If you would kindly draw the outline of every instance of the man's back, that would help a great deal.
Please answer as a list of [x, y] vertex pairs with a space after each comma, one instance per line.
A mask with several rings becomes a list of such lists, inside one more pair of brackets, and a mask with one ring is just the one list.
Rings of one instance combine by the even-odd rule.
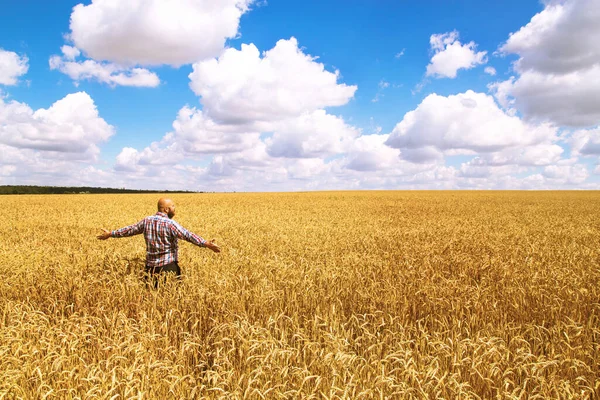
[[178, 239], [183, 239], [201, 247], [205, 247], [206, 241], [198, 235], [190, 232], [168, 217], [166, 213], [160, 211], [153, 215], [145, 218], [136, 224], [125, 227], [111, 232], [111, 237], [124, 237], [131, 236], [143, 233], [146, 244], [146, 263], [147, 267], [158, 267], [178, 261]]
[[158, 202], [158, 212], [154, 215], [145, 218], [137, 223], [117, 230], [111, 231], [104, 229], [102, 234], [98, 235], [98, 239], [105, 240], [111, 237], [126, 237], [144, 233], [146, 245], [146, 271], [152, 274], [173, 270], [178, 276], [180, 273], [178, 262], [178, 239], [182, 239], [187, 241], [200, 247], [206, 247], [217, 253], [220, 252], [219, 246], [214, 243], [214, 239], [208, 242], [201, 237], [187, 230], [172, 219], [175, 215], [175, 204], [171, 199], [161, 198]]

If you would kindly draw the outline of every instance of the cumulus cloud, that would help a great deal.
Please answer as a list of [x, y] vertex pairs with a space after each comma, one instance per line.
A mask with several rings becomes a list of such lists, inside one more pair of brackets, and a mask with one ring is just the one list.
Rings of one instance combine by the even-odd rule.
[[508, 165], [531, 166], [544, 166], [560, 162], [564, 150], [560, 145], [549, 143], [544, 143], [535, 145], [506, 149], [502, 151], [498, 152], [483, 154], [475, 158], [473, 163], [479, 165], [497, 166]]
[[[248, 170], [279, 170], [275, 177], [290, 176], [286, 166], [295, 165], [293, 176], [299, 180], [301, 166], [316, 165], [313, 161], [300, 161], [336, 156], [348, 150], [360, 131], [346, 123], [342, 118], [327, 113], [323, 108], [347, 103], [357, 88], [337, 83], [339, 72], [326, 71], [324, 65], [316, 62], [314, 57], [304, 54], [299, 48], [295, 38], [279, 41], [274, 48], [261, 55], [255, 45], [242, 45], [241, 50], [228, 49], [219, 58], [194, 64], [194, 70], [190, 76], [192, 89], [201, 96], [202, 110], [184, 106], [173, 123], [173, 130], [165, 135], [162, 140], [142, 150], [126, 148], [119, 155], [114, 168], [121, 171], [149, 172], [156, 163], [150, 160], [161, 159], [175, 164], [175, 159], [212, 160], [209, 166], [200, 172], [208, 177], [235, 175]], [[390, 85], [384, 82], [383, 87]]]
[[390, 135], [384, 134], [372, 134], [370, 135], [364, 135], [357, 138], [353, 141], [351, 149], [348, 150], [345, 159], [345, 167], [351, 170], [360, 171], [379, 171], [388, 170], [397, 166], [400, 162], [400, 151], [385, 145], [386, 141]]
[[492, 180], [490, 179], [502, 176], [509, 176], [523, 171], [523, 169], [513, 165], [500, 165], [502, 166], [479, 164], [476, 159], [476, 162], [471, 162], [463, 163], [458, 171], [458, 176], [463, 178]]
[[[562, 160], [564, 149], [555, 143], [559, 140], [557, 129], [549, 125], [530, 125], [501, 110], [490, 95], [470, 91], [453, 96], [430, 95], [414, 110], [408, 113], [390, 134], [361, 135], [360, 130], [348, 124], [341, 118], [320, 110], [304, 113], [298, 116], [265, 123], [227, 124], [213, 120], [201, 110], [183, 106], [173, 124], [173, 129], [160, 141], [140, 150], [125, 148], [116, 159], [115, 172], [124, 176], [135, 176], [147, 182], [168, 170], [189, 187], [194, 184], [198, 190], [282, 190], [432, 188], [446, 189], [459, 188], [495, 189], [566, 188], [584, 184], [587, 176], [576, 164], [576, 159]], [[469, 154], [475, 157], [458, 168], [444, 164], [444, 157]], [[186, 159], [201, 163], [200, 167], [187, 166]]]
[[149, 146], [140, 151], [133, 148], [124, 148], [117, 157], [115, 168], [122, 171], [134, 171], [141, 172], [146, 171], [148, 166], [176, 165], [186, 158], [197, 159], [213, 156], [217, 154], [223, 154], [241, 152], [254, 147], [260, 142], [260, 132], [244, 126], [219, 124], [206, 116], [202, 110], [185, 106], [179, 112], [173, 124], [173, 130], [165, 135], [160, 142], [154, 142]]
[[252, 165], [262, 168], [272, 166], [276, 158], [291, 159], [325, 158], [347, 151], [352, 145], [355, 138], [360, 134], [359, 130], [345, 123], [342, 118], [328, 114], [322, 109], [293, 118], [266, 125], [271, 134], [261, 140], [262, 130], [254, 131], [240, 125], [231, 125], [219, 124], [209, 118], [201, 111], [186, 106], [182, 108], [173, 124], [173, 130], [164, 136], [160, 142], [155, 142], [141, 151], [131, 148], [124, 148], [117, 158], [116, 168], [120, 170], [139, 171], [148, 165], [175, 164], [186, 158], [199, 159], [209, 157], [220, 157], [215, 167], [219, 171], [223, 171], [223, 155], [228, 162], [228, 171]]
[[345, 152], [351, 145], [354, 139], [360, 135], [359, 130], [346, 124], [342, 118], [328, 114], [323, 110], [318, 110], [311, 113], [307, 113], [295, 118], [278, 122], [274, 127], [275, 131], [273, 136], [266, 141], [269, 155], [276, 157], [297, 158], [319, 158]]
[[585, 165], [579, 164], [574, 165], [552, 165], [544, 168], [542, 175], [550, 180], [563, 185], [575, 185], [583, 183], [589, 177], [589, 172]]
[[137, 149], [129, 147], [124, 147], [121, 151], [116, 158], [115, 169], [121, 171], [135, 171], [138, 167], [140, 160], [141, 156]]
[[434, 164], [443, 162], [444, 158], [444, 153], [434, 146], [421, 146], [423, 147], [411, 148], [406, 148], [402, 149], [401, 156], [404, 160], [415, 163], [426, 164]]
[[6, 145], [17, 148], [23, 148], [52, 153], [55, 158], [63, 153], [93, 157], [98, 153], [97, 144], [107, 140], [114, 132], [114, 128], [101, 118], [91, 97], [85, 91], [67, 95], [47, 109], [32, 110], [28, 105], [14, 101], [6, 102], [0, 98], [0, 143]]
[[477, 46], [473, 41], [463, 45], [459, 40], [459, 33], [456, 31], [442, 34], [435, 34], [430, 37], [430, 42], [433, 53], [430, 63], [427, 67], [426, 75], [438, 78], [456, 78], [458, 69], [472, 69], [478, 65], [485, 64], [487, 60], [485, 51], [479, 52], [475, 51]]
[[573, 133], [568, 140], [571, 148], [571, 155], [576, 157], [579, 156], [600, 156], [600, 129], [592, 129], [588, 130], [580, 130]]
[[384, 145], [378, 135], [370, 135], [357, 138], [356, 145], [343, 156], [328, 161], [322, 158], [288, 158], [270, 157], [260, 145], [242, 154], [233, 153], [215, 157], [209, 168], [201, 173], [207, 174], [201, 179], [210, 179], [234, 190], [316, 190], [393, 188], [404, 187], [424, 187], [428, 184], [437, 187], [451, 187], [450, 177], [443, 172], [449, 169], [426, 166], [409, 163], [398, 158], [398, 150], [392, 149]]
[[[261, 176], [257, 181], [264, 182], [266, 173], [271, 184], [305, 180], [316, 174], [323, 176], [332, 168], [325, 160], [329, 157], [338, 157], [354, 149], [353, 143], [360, 134], [360, 130], [348, 124], [340, 117], [329, 114], [323, 108], [346, 104], [354, 94], [356, 87], [338, 84], [339, 71], [330, 72], [312, 56], [302, 53], [295, 38], [279, 41], [274, 48], [261, 54], [254, 45], [242, 45], [241, 50], [227, 49], [219, 58], [194, 64], [190, 86], [201, 97], [202, 109], [182, 107], [173, 123], [173, 129], [160, 140], [143, 149], [124, 148], [117, 157], [115, 171], [134, 173], [138, 176], [148, 176], [164, 164], [190, 173], [191, 169], [181, 164], [186, 160], [198, 161], [208, 166], [194, 169], [193, 173], [213, 182], [244, 182], [251, 176]], [[386, 151], [397, 155], [398, 151], [382, 145]], [[382, 81], [381, 89], [390, 85]]]
[[64, 56], [53, 55], [49, 60], [50, 69], [59, 71], [65, 74], [75, 81], [76, 86], [80, 80], [93, 80], [113, 86], [157, 87], [160, 83], [160, 79], [155, 73], [143, 68], [130, 68], [124, 67], [111, 63], [102, 63], [92, 60], [76, 61], [76, 58], [80, 55], [80, 51], [75, 47], [64, 45], [61, 49]]
[[302, 52], [295, 38], [278, 41], [275, 47], [261, 55], [255, 45], [242, 45], [241, 50], [227, 49], [219, 58], [193, 64], [193, 71], [190, 75], [190, 86], [195, 93], [200, 96], [204, 111], [212, 118], [222, 123], [244, 123], [250, 121], [273, 121], [297, 116], [305, 112], [310, 112], [321, 108], [344, 105], [353, 97], [357, 87], [337, 83], [339, 72], [328, 72], [322, 63], [317, 63], [315, 58]]
[[401, 150], [403, 156], [414, 161], [433, 161], [440, 158], [440, 152], [456, 149], [487, 153], [513, 147], [533, 145], [554, 140], [557, 129], [547, 125], [532, 126], [521, 121], [518, 117], [509, 115], [500, 109], [491, 96], [471, 91], [463, 93], [446, 97], [433, 94], [426, 97], [416, 109], [405, 114], [403, 120], [396, 125], [386, 143], [390, 146]]
[[[68, 157], [73, 154], [41, 151], [25, 148], [18, 148], [6, 145], [0, 143], [0, 172], [0, 181], [5, 184], [28, 185], [48, 185], [79, 186], [83, 185], [92, 186], [114, 186], [115, 180], [97, 179], [88, 180], [89, 175], [84, 173], [88, 167], [93, 167], [88, 162], [93, 158], [89, 157], [84, 159]], [[93, 178], [100, 178], [98, 175]]]
[[128, 147], [123, 148], [116, 158], [115, 169], [122, 171], [138, 171], [147, 166], [165, 166], [174, 165], [181, 161], [182, 155], [179, 149], [175, 146], [169, 146], [161, 147], [160, 143], [153, 142], [150, 146], [141, 151]]
[[305, 159], [297, 159], [296, 162], [288, 164], [286, 167], [286, 173], [290, 179], [312, 181], [316, 177], [323, 175], [327, 175], [330, 169], [330, 167], [321, 159], [315, 158]]
[[527, 120], [535, 122], [544, 121], [550, 121], [561, 126], [576, 127], [588, 127], [600, 124], [600, 104], [597, 100], [600, 96], [600, 65], [580, 71], [564, 74], [546, 74], [536, 71], [527, 71], [520, 75], [517, 79], [513, 78], [489, 86], [500, 103], [506, 107], [513, 108], [521, 112]]
[[506, 54], [515, 54], [520, 57], [513, 66], [518, 76], [492, 86], [500, 101], [505, 103], [510, 102], [529, 120], [540, 120], [551, 121], [560, 125], [574, 127], [586, 127], [598, 125], [600, 121], [600, 104], [596, 101], [600, 96], [600, 23], [600, 3], [596, 0], [567, 0], [546, 2], [544, 10], [534, 16], [529, 23], [516, 32], [511, 34], [507, 42], [500, 47], [500, 52]]
[[563, 74], [578, 71], [600, 64], [600, 27], [598, 23], [600, 19], [600, 5], [597, 0], [568, 0], [563, 2], [555, 2], [547, 4], [544, 10], [534, 16], [529, 23], [518, 31], [511, 34], [506, 43], [499, 48], [501, 52], [518, 54], [520, 58], [515, 64], [516, 70], [520, 72], [533, 70], [546, 74]]
[[[538, 174], [530, 174], [540, 167], [551, 167], [564, 165], [565, 160], [561, 159], [564, 149], [556, 144], [538, 144], [540, 145], [511, 148], [497, 152], [480, 154], [469, 161], [462, 163], [458, 170], [459, 186], [466, 188], [477, 188], [482, 189], [486, 188], [509, 189], [541, 189], [547, 187], [562, 187], [566, 182], [555, 180], [550, 183], [549, 179], [541, 175], [532, 179], [530, 177]], [[523, 179], [517, 179], [517, 175], [527, 176]]]
[[79, 57], [81, 53], [80, 50], [73, 46], [65, 45], [61, 46], [61, 50], [66, 60], [75, 60], [75, 58]]
[[189, 0], [172, 0], [167, 2], [160, 0], [94, 0], [88, 5], [80, 4], [74, 7], [70, 19], [70, 38], [76, 47], [84, 51], [89, 57], [100, 61], [105, 60], [124, 65], [156, 65], [167, 64], [177, 66], [217, 56], [223, 50], [226, 39], [237, 37], [240, 17], [248, 10], [253, 0], [209, 0], [205, 1]]
[[48, 152], [22, 148], [17, 148], [0, 144], [0, 180], [1, 184], [26, 185], [85, 186], [146, 189], [154, 187], [155, 188], [174, 189], [189, 188], [184, 179], [188, 177], [183, 174], [175, 173], [170, 173], [167, 180], [163, 174], [154, 172], [149, 176], [139, 175], [128, 171], [124, 172], [101, 168], [96, 165], [89, 165], [89, 159], [77, 160], [62, 158], [56, 158], [56, 154]]
[[0, 84], [5, 85], [15, 85], [18, 81], [19, 77], [27, 73], [29, 67], [28, 62], [28, 58], [25, 56], [20, 56], [16, 53], [4, 50], [0, 47]]
[[184, 152], [191, 154], [200, 154], [223, 153], [238, 152], [253, 146], [259, 139], [260, 133], [252, 128], [232, 125], [217, 124], [216, 122], [209, 118], [200, 110], [186, 106], [180, 110], [176, 119], [173, 124], [174, 131], [165, 137], [166, 142], [176, 142], [182, 148]]
[[585, 165], [579, 164], [566, 165], [562, 164], [548, 165], [539, 172], [533, 172], [529, 169], [514, 165], [508, 165], [494, 166], [482, 165], [476, 162], [468, 162], [462, 164], [458, 170], [455, 179], [455, 183], [459, 188], [478, 189], [496, 189], [503, 190], [508, 189], [531, 190], [562, 189], [584, 188], [591, 189], [597, 189], [599, 185], [592, 183], [585, 183], [590, 174]]
[[114, 134], [114, 128], [100, 118], [93, 100], [83, 92], [68, 95], [52, 104], [48, 109], [33, 110], [26, 104], [0, 98], [0, 169], [1, 181], [6, 184], [30, 185], [95, 186], [109, 186], [114, 187], [117, 182], [112, 176], [94, 167], [90, 163], [96, 162], [100, 151], [98, 145]]

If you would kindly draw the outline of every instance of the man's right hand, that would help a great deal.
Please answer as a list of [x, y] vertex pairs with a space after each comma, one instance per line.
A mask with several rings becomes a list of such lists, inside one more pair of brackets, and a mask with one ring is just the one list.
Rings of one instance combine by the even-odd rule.
[[215, 243], [215, 239], [212, 239], [212, 240], [205, 242], [205, 247], [206, 247], [212, 250], [213, 252], [218, 253], [220, 252], [220, 247]]
[[111, 232], [103, 228], [102, 229], [103, 233], [99, 235], [97, 235], [97, 238], [101, 240], [105, 240], [111, 237]]

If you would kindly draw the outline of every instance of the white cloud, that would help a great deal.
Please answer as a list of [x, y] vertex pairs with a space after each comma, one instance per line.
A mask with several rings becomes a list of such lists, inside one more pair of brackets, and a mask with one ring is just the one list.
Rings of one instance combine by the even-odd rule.
[[512, 77], [505, 81], [492, 83], [487, 86], [489, 91], [493, 93], [494, 96], [498, 102], [504, 109], [508, 114], [512, 115], [516, 115], [517, 111], [514, 107], [515, 105], [515, 99], [511, 96], [511, 92], [516, 78]]
[[61, 50], [66, 60], [75, 60], [75, 58], [79, 57], [81, 53], [80, 50], [73, 46], [65, 45], [61, 46]]
[[[165, 135], [163, 139], [140, 151], [132, 148], [124, 148], [117, 158], [115, 169], [122, 172], [128, 171], [140, 175], [149, 175], [160, 162], [180, 168], [183, 159], [211, 163], [205, 168], [194, 170], [209, 180], [245, 180], [249, 170], [254, 174], [264, 173], [267, 168], [277, 182], [286, 179], [298, 180], [311, 174], [307, 171], [325, 171], [323, 158], [339, 155], [351, 148], [354, 139], [360, 134], [359, 130], [347, 124], [342, 118], [329, 114], [321, 108], [345, 104], [354, 94], [356, 87], [336, 83], [340, 72], [329, 72], [312, 57], [299, 50], [296, 39], [279, 41], [274, 48], [261, 55], [255, 45], [242, 45], [241, 50], [227, 49], [220, 58], [195, 64], [190, 85], [201, 98], [203, 109], [199, 110], [187, 106], [182, 108], [173, 124], [173, 130]], [[381, 88], [390, 85], [382, 81]]]
[[589, 173], [586, 167], [580, 163], [575, 165], [552, 165], [544, 168], [542, 175], [548, 179], [562, 185], [575, 185], [583, 183], [588, 177]]
[[596, 0], [567, 0], [547, 2], [544, 10], [534, 16], [528, 24], [515, 33], [511, 34], [506, 43], [500, 47], [500, 51], [505, 54], [513, 53], [519, 56], [514, 67], [519, 76], [492, 86], [501, 102], [506, 103], [510, 102], [529, 120], [551, 121], [560, 125], [575, 127], [588, 127], [600, 124], [600, 104], [597, 100], [600, 96], [600, 26], [600, 3]]
[[398, 159], [398, 151], [384, 145], [385, 137], [378, 138], [379, 135], [360, 136], [355, 142], [355, 146], [347, 152], [347, 156], [337, 158], [328, 162], [321, 158], [271, 158], [259, 146], [250, 151], [245, 151], [243, 155], [235, 153], [215, 157], [202, 179], [213, 179], [217, 182], [221, 182], [231, 190], [316, 190], [393, 188], [404, 187], [422, 187], [427, 183], [437, 187], [449, 187], [448, 176], [441, 172], [443, 168], [432, 170], [432, 166], [415, 165]]
[[299, 159], [295, 162], [288, 165], [285, 170], [287, 174], [290, 179], [301, 179], [312, 180], [316, 177], [328, 174], [330, 167], [321, 159], [315, 158], [305, 159]]
[[146, 166], [155, 166], [174, 165], [181, 161], [183, 157], [183, 155], [178, 147], [172, 145], [162, 147], [160, 143], [155, 142], [141, 151], [128, 147], [123, 148], [116, 158], [115, 169], [126, 171], [140, 171]]
[[472, 164], [494, 166], [510, 165], [529, 166], [544, 166], [560, 162], [564, 149], [560, 146], [556, 144], [546, 143], [536, 145], [505, 149], [503, 151], [485, 154], [480, 154]]
[[95, 157], [97, 149], [87, 154], [79, 154], [42, 151], [26, 148], [18, 148], [6, 145], [0, 143], [0, 172], [0, 180], [3, 184], [26, 185], [88, 186], [120, 187], [120, 183], [112, 173], [107, 173], [96, 168], [89, 164]]
[[311, 113], [307, 113], [296, 118], [284, 120], [275, 124], [273, 137], [266, 141], [269, 154], [274, 157], [299, 158], [312, 158], [325, 157], [345, 152], [351, 145], [353, 140], [361, 133], [355, 128], [346, 124], [342, 118], [327, 114], [324, 110], [318, 110]]
[[0, 166], [0, 177], [6, 177], [14, 175], [17, 169], [16, 166], [12, 165], [7, 165], [3, 166]]
[[488, 66], [484, 68], [484, 72], [489, 75], [494, 76], [498, 73], [497, 72], [495, 68], [490, 66]]
[[189, 154], [205, 154], [238, 152], [253, 146], [259, 141], [260, 132], [257, 131], [252, 127], [218, 124], [214, 121], [206, 116], [201, 110], [197, 110], [186, 106], [179, 111], [177, 118], [173, 124], [174, 131], [165, 138], [167, 142], [175, 142], [185, 152]]
[[203, 1], [191, 0], [172, 0], [168, 1], [154, 0], [94, 0], [91, 4], [74, 6], [70, 21], [70, 38], [79, 49], [95, 60], [106, 60], [125, 65], [154, 65], [167, 64], [178, 66], [217, 56], [223, 49], [226, 39], [237, 37], [240, 16], [248, 11], [252, 0], [207, 0]]
[[361, 171], [380, 171], [389, 169], [397, 166], [400, 162], [400, 151], [385, 145], [389, 135], [375, 134], [365, 135], [356, 138], [353, 143], [352, 148], [347, 152], [345, 167], [352, 170]]
[[209, 118], [200, 110], [186, 106], [179, 111], [173, 125], [173, 131], [166, 134], [160, 142], [154, 142], [149, 146], [140, 151], [133, 148], [124, 148], [117, 157], [115, 168], [122, 171], [132, 171], [143, 172], [147, 171], [149, 166], [170, 165], [176, 165], [186, 158], [195, 159], [208, 159], [218, 154], [239, 153], [257, 146], [260, 142], [260, 132], [240, 125], [230, 125], [218, 124]]
[[338, 154], [350, 149], [355, 138], [360, 134], [359, 130], [346, 124], [341, 118], [329, 114], [321, 110], [269, 124], [268, 129], [273, 133], [261, 141], [261, 131], [246, 130], [243, 125], [227, 125], [219, 124], [204, 115], [202, 111], [183, 106], [173, 124], [173, 131], [165, 135], [161, 142], [155, 142], [141, 151], [131, 148], [124, 148], [117, 158], [115, 168], [119, 170], [144, 172], [149, 165], [176, 164], [186, 158], [198, 160], [213, 158], [213, 166], [208, 170], [226, 174], [239, 169], [272, 167], [282, 163], [277, 159], [293, 159], [324, 158]]
[[[140, 151], [126, 147], [119, 155], [115, 167], [118, 176], [136, 176], [138, 181], [156, 185], [156, 177], [164, 172], [166, 165], [176, 181], [199, 190], [289, 190], [427, 188], [451, 189], [456, 188], [498, 189], [567, 188], [585, 184], [586, 174], [571, 160], [560, 159], [564, 150], [553, 142], [558, 140], [555, 128], [548, 126], [531, 126], [499, 109], [491, 96], [470, 91], [459, 95], [446, 97], [431, 95], [415, 110], [409, 113], [390, 135], [360, 135], [360, 131], [349, 125], [342, 119], [320, 110], [277, 121], [259, 124], [251, 121], [244, 125], [218, 123], [199, 110], [187, 107], [181, 109], [173, 125], [174, 129], [158, 142]], [[444, 156], [473, 153], [474, 158], [457, 169], [443, 164]], [[201, 162], [201, 168], [185, 165], [186, 160]], [[536, 172], [542, 166], [543, 173]]]
[[[458, 171], [459, 185], [465, 188], [477, 188], [482, 189], [486, 188], [509, 189], [541, 189], [547, 187], [561, 187], [567, 182], [551, 181], [542, 175], [532, 178], [537, 173], [531, 174], [539, 167], [555, 167], [565, 165], [561, 156], [564, 151], [561, 147], [555, 144], [540, 144], [538, 145], [510, 148], [498, 152], [479, 154], [468, 162], [462, 163]], [[526, 178], [516, 178], [525, 174]]]
[[499, 102], [505, 106], [515, 108], [524, 114], [525, 119], [536, 122], [545, 121], [550, 121], [562, 126], [579, 127], [594, 126], [600, 124], [600, 104], [597, 100], [600, 96], [600, 64], [585, 70], [561, 75], [555, 74], [545, 74], [535, 71], [525, 71], [517, 80], [513, 78], [490, 86]]
[[435, 164], [442, 163], [444, 159], [444, 153], [434, 146], [423, 146], [416, 148], [406, 148], [402, 149], [401, 153], [401, 157], [405, 160], [415, 163], [426, 164]]
[[[449, 167], [437, 165], [421, 164], [416, 164], [396, 159], [390, 159], [391, 164], [387, 165], [383, 168], [378, 170], [356, 170], [348, 168], [332, 168], [330, 174], [335, 177], [336, 186], [346, 189], [447, 189], [457, 188], [456, 180], [457, 176], [456, 171], [453, 167]], [[340, 167], [346, 167], [346, 160], [342, 160], [338, 163]], [[321, 178], [321, 182], [329, 182], [325, 179]]]
[[29, 67], [28, 62], [28, 58], [25, 56], [20, 56], [14, 52], [6, 51], [0, 48], [0, 84], [5, 85], [15, 85], [17, 82], [19, 77], [27, 73]]
[[241, 46], [241, 50], [229, 48], [218, 58], [194, 64], [193, 71], [189, 76], [191, 80], [190, 86], [195, 93], [200, 96], [204, 111], [212, 118], [223, 123], [244, 123], [250, 121], [273, 121], [293, 117], [325, 107], [345, 105], [353, 96], [357, 87], [337, 83], [339, 71], [331, 72], [325, 70], [324, 65], [316, 62], [315, 58], [302, 52], [295, 38], [288, 40], [280, 40], [273, 49], [265, 52], [262, 57], [259, 51], [253, 44]]
[[456, 78], [458, 69], [470, 69], [476, 66], [487, 62], [486, 51], [476, 52], [476, 45], [473, 41], [463, 45], [458, 39], [459, 35], [457, 31], [441, 34], [435, 34], [430, 37], [431, 48], [434, 53], [430, 63], [427, 67], [426, 75], [441, 78]]
[[136, 149], [129, 147], [124, 147], [121, 151], [116, 157], [115, 169], [123, 171], [135, 171], [138, 167], [139, 162], [141, 157], [139, 153]]
[[82, 80], [94, 80], [114, 86], [157, 87], [160, 83], [160, 79], [155, 73], [143, 68], [129, 68], [123, 67], [110, 63], [100, 63], [93, 60], [78, 61], [74, 60], [79, 56], [80, 52], [77, 48], [65, 45], [61, 48], [63, 56], [54, 55], [49, 60], [50, 69], [59, 71], [67, 75], [74, 80], [76, 85]]
[[589, 172], [585, 166], [580, 164], [566, 165], [549, 165], [543, 168], [541, 172], [514, 165], [489, 166], [473, 162], [468, 162], [461, 165], [456, 178], [456, 185], [461, 188], [476, 189], [508, 189], [531, 190], [562, 189], [572, 189], [577, 188], [598, 189], [599, 185], [585, 182], [589, 176]]
[[571, 147], [571, 155], [576, 157], [581, 155], [584, 156], [600, 156], [600, 128], [596, 129], [575, 131], [568, 140]]
[[413, 160], [432, 161], [439, 158], [439, 153], [452, 149], [459, 149], [485, 153], [499, 151], [507, 148], [533, 145], [554, 140], [557, 129], [547, 125], [534, 126], [523, 123], [518, 117], [509, 115], [502, 111], [491, 96], [470, 91], [461, 94], [445, 97], [434, 94], [427, 96], [415, 110], [406, 113], [402, 121], [395, 126], [387, 142], [392, 147], [401, 149], [404, 158], [407, 153]]
[[[32, 184], [50, 184], [48, 177], [54, 175], [62, 175], [68, 173], [68, 169], [61, 168], [65, 163], [61, 161], [53, 160], [41, 157], [39, 153], [30, 149], [20, 149], [5, 145], [0, 144], [0, 152], [2, 156], [0, 159], [0, 169], [3, 173], [0, 176], [0, 181], [3, 184], [17, 184], [21, 185]], [[74, 163], [69, 163], [72, 171]]]
[[520, 58], [515, 65], [517, 71], [522, 72], [532, 70], [547, 74], [564, 74], [579, 71], [600, 64], [600, 23], [600, 3], [596, 0], [567, 0], [559, 3], [548, 4], [543, 11], [535, 15], [528, 24], [515, 33], [512, 33], [506, 43], [500, 48], [501, 52], [518, 54]]
[[[194, 168], [177, 164], [168, 169], [178, 175], [178, 181], [184, 181], [183, 176], [187, 176], [187, 186], [197, 185], [204, 190], [311, 190], [365, 188], [369, 189], [398, 187], [425, 188], [427, 184], [440, 188], [448, 188], [453, 187], [452, 179], [453, 171], [442, 166], [419, 165], [401, 160], [398, 156], [400, 152], [385, 145], [386, 135], [358, 136], [344, 154], [339, 153], [328, 163], [325, 157], [314, 158], [275, 157], [269, 153], [269, 138], [265, 139], [241, 151], [210, 154], [210, 162], [207, 167]], [[141, 180], [147, 179], [158, 171], [157, 166], [143, 165], [138, 162], [140, 153], [132, 149], [128, 149], [119, 156], [120, 170], [124, 172], [131, 171]], [[191, 153], [182, 156], [192, 157]]]
[[272, 171], [285, 172], [282, 166], [286, 163], [292, 163], [297, 161], [297, 159], [276, 158], [269, 156], [266, 145], [262, 140], [253, 146], [239, 152], [224, 154], [223, 157], [231, 167], [239, 172], [248, 171], [252, 170], [258, 172]]
[[94, 157], [98, 153], [97, 144], [107, 140], [114, 132], [114, 128], [99, 117], [95, 104], [89, 95], [85, 91], [68, 95], [62, 99], [55, 102], [50, 108], [33, 111], [28, 105], [14, 101], [6, 102], [0, 98], [0, 143], [17, 148], [23, 148], [46, 152], [48, 156], [55, 158], [61, 157], [61, 153], [70, 153], [75, 155], [70, 157]]
[[476, 162], [468, 162], [462, 164], [458, 172], [459, 176], [465, 178], [485, 179], [486, 181], [490, 181], [495, 178], [502, 176], [508, 176], [516, 174], [524, 170], [514, 165], [503, 165], [499, 166], [480, 164]]

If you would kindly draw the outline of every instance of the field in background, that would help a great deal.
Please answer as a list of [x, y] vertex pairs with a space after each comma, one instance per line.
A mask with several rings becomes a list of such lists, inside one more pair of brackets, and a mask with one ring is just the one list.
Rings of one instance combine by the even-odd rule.
[[155, 212], [157, 195], [104, 195], [2, 196], [0, 235], [0, 398], [366, 398], [587, 398], [600, 395], [600, 192], [324, 192], [276, 194], [173, 194], [177, 207], [176, 221], [207, 239], [216, 238], [223, 251], [218, 255], [182, 241], [179, 260], [186, 278], [180, 284], [170, 283], [157, 291], [147, 290], [137, 275], [143, 267], [145, 249], [142, 236], [96, 241], [100, 226], [115, 230]]

